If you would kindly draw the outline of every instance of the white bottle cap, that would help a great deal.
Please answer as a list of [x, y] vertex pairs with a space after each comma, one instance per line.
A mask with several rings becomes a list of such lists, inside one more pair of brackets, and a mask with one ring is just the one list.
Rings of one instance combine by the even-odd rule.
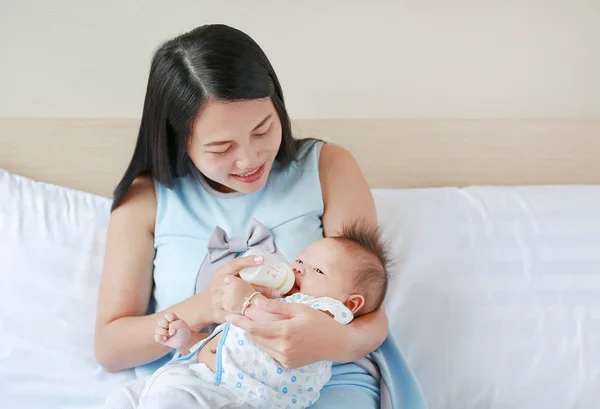
[[294, 285], [295, 281], [295, 275], [291, 268], [286, 263], [282, 263], [277, 266], [285, 272], [286, 277], [282, 285], [277, 289], [280, 293], [281, 296], [285, 295], [291, 290]]

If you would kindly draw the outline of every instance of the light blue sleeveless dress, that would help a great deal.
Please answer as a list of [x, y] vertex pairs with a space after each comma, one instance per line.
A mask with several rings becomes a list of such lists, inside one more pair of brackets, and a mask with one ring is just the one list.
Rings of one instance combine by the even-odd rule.
[[[156, 183], [157, 207], [155, 233], [154, 286], [150, 312], [161, 311], [194, 295], [197, 288], [207, 288], [212, 277], [199, 275], [200, 268], [206, 258], [208, 240], [217, 225], [230, 237], [244, 237], [249, 224], [255, 219], [270, 230], [277, 249], [289, 261], [293, 261], [301, 251], [323, 236], [321, 219], [324, 209], [318, 169], [322, 142], [309, 141], [299, 149], [296, 161], [284, 168], [275, 163], [264, 188], [253, 194], [219, 192], [210, 187], [200, 173], [179, 178], [171, 189]], [[382, 407], [398, 409], [425, 407], [419, 387], [391, 335], [383, 346], [365, 361], [367, 365], [360, 366], [355, 363], [334, 364], [332, 376], [313, 408], [346, 409], [373, 409]], [[134, 368], [138, 377], [146, 376], [177, 357], [173, 352], [153, 362]], [[380, 376], [385, 380], [386, 398], [380, 396]], [[379, 368], [381, 375], [374, 373], [373, 368]], [[374, 376], [367, 370], [369, 365]]]

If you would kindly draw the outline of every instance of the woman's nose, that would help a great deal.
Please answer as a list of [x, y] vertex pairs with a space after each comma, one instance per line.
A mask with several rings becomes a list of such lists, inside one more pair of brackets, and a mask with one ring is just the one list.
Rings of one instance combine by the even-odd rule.
[[249, 148], [240, 153], [235, 163], [236, 167], [241, 170], [250, 170], [254, 166], [258, 166], [258, 154], [253, 150]]
[[241, 160], [237, 160], [235, 164], [238, 169], [243, 170], [247, 170], [253, 165], [251, 165], [249, 160], [243, 159]]

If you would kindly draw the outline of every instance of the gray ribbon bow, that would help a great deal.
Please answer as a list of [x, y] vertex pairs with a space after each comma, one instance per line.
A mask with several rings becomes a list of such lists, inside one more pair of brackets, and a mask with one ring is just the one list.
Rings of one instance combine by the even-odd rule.
[[226, 232], [218, 226], [214, 228], [208, 241], [208, 252], [199, 270], [196, 283], [195, 292], [203, 291], [207, 283], [216, 271], [233, 259], [240, 253], [244, 252], [251, 248], [259, 247], [278, 257], [282, 262], [286, 261], [285, 257], [277, 250], [270, 230], [257, 220], [253, 218], [250, 222], [247, 230], [246, 237], [239, 237], [229, 238]]

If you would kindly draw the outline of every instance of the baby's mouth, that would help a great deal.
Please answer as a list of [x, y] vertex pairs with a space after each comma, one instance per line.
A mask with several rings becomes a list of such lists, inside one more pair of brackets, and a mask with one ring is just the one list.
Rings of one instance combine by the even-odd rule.
[[294, 284], [294, 285], [288, 293], [289, 294], [294, 294], [300, 292], [300, 287], [296, 284]]

